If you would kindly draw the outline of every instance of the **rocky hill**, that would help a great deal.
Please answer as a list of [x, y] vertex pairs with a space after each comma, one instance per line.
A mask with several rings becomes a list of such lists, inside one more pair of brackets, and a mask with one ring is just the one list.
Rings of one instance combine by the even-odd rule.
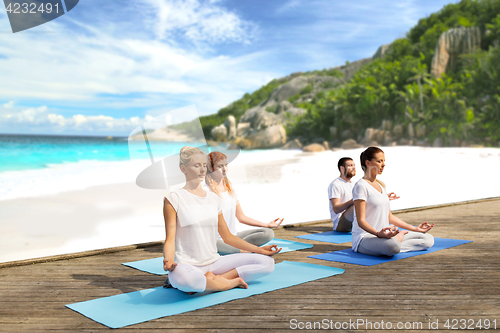
[[500, 0], [463, 0], [459, 3], [445, 6], [442, 10], [423, 19], [402, 38], [379, 48], [372, 57], [325, 70], [293, 74], [273, 81], [251, 94], [246, 94], [217, 113], [200, 119], [205, 135], [213, 140], [233, 142], [245, 149], [260, 148], [302, 148], [314, 151], [338, 147], [349, 148], [372, 145], [470, 146], [475, 145], [500, 146], [500, 47]]

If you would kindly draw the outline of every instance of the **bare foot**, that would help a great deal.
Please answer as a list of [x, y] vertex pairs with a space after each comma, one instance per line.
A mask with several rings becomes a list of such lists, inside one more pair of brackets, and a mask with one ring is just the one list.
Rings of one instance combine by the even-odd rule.
[[232, 280], [238, 280], [236, 281], [240, 283], [239, 284], [235, 286], [238, 288], [247, 289], [248, 289], [248, 285], [243, 279], [238, 277], [238, 278]]
[[222, 291], [229, 290], [235, 288], [242, 288], [247, 289], [248, 287], [247, 283], [243, 279], [239, 277], [231, 279], [228, 279], [220, 275], [215, 275], [209, 271], [205, 275], [206, 279], [207, 277], [206, 291]]
[[408, 232], [407, 230], [402, 230], [395, 236], [394, 237], [400, 242], [402, 242], [402, 240], [405, 234], [409, 233]]

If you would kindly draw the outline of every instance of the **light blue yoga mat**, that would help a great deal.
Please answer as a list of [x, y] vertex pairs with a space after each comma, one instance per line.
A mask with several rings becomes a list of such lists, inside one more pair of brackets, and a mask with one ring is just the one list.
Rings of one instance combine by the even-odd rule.
[[[122, 265], [130, 267], [153, 274], [164, 275], [169, 273], [163, 270], [163, 256], [158, 258], [148, 259], [144, 260], [124, 263]], [[280, 239], [274, 239], [264, 245], [272, 244], [276, 244], [280, 248], [281, 246], [282, 250], [281, 253], [289, 252], [304, 249], [313, 247], [312, 244], [303, 243]]]
[[160, 287], [77, 303], [65, 305], [69, 308], [95, 321], [112, 328], [118, 328], [159, 318], [187, 312], [226, 302], [292, 286], [319, 279], [341, 274], [345, 271], [338, 268], [305, 263], [284, 261], [275, 265], [275, 270], [270, 274], [258, 280], [248, 283], [249, 289], [236, 288], [228, 291], [212, 293], [198, 293], [190, 295], [172, 288], [167, 289]]
[[387, 262], [389, 262], [416, 256], [430, 253], [467, 243], [472, 242], [468, 240], [462, 240], [442, 238], [434, 238], [434, 244], [429, 250], [410, 252], [400, 253], [392, 257], [382, 256], [373, 256], [355, 252], [351, 249], [340, 250], [338, 251], [310, 256], [308, 257], [312, 258], [330, 261], [340, 262], [360, 265], [371, 266]]
[[344, 243], [353, 241], [352, 240], [352, 236], [351, 232], [343, 232], [333, 231], [334, 230], [330, 231], [319, 233], [303, 235], [299, 236], [294, 236], [297, 238], [326, 242], [338, 244]]

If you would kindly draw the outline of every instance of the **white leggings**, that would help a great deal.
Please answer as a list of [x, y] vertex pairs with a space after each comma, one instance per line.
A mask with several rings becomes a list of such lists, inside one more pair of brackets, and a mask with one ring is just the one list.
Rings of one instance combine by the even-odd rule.
[[252, 253], [239, 253], [222, 256], [215, 262], [204, 266], [196, 266], [185, 264], [178, 264], [174, 271], [169, 273], [169, 281], [173, 287], [185, 292], [203, 292], [206, 288], [206, 281], [205, 273], [210, 272], [216, 275], [221, 275], [235, 268], [239, 276], [246, 282], [255, 280], [271, 273], [274, 269], [274, 259], [268, 256]]
[[363, 237], [358, 246], [357, 252], [377, 256], [385, 255], [386, 256], [392, 256], [401, 252], [419, 251], [428, 249], [434, 245], [434, 239], [432, 235], [426, 233], [414, 232], [410, 231], [403, 236], [402, 242], [400, 242], [394, 237], [388, 239], [386, 238], [379, 238], [376, 236], [371, 234]]

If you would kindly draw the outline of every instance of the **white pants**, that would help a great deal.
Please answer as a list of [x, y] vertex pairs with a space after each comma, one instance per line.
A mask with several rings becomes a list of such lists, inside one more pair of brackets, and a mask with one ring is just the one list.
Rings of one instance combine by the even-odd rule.
[[206, 281], [205, 273], [210, 272], [216, 275], [221, 275], [235, 268], [239, 276], [246, 282], [255, 280], [271, 273], [274, 269], [274, 259], [268, 256], [252, 253], [239, 253], [222, 256], [215, 262], [204, 266], [197, 266], [185, 264], [178, 264], [174, 271], [169, 273], [169, 281], [173, 287], [185, 292], [203, 292], [206, 288]]

